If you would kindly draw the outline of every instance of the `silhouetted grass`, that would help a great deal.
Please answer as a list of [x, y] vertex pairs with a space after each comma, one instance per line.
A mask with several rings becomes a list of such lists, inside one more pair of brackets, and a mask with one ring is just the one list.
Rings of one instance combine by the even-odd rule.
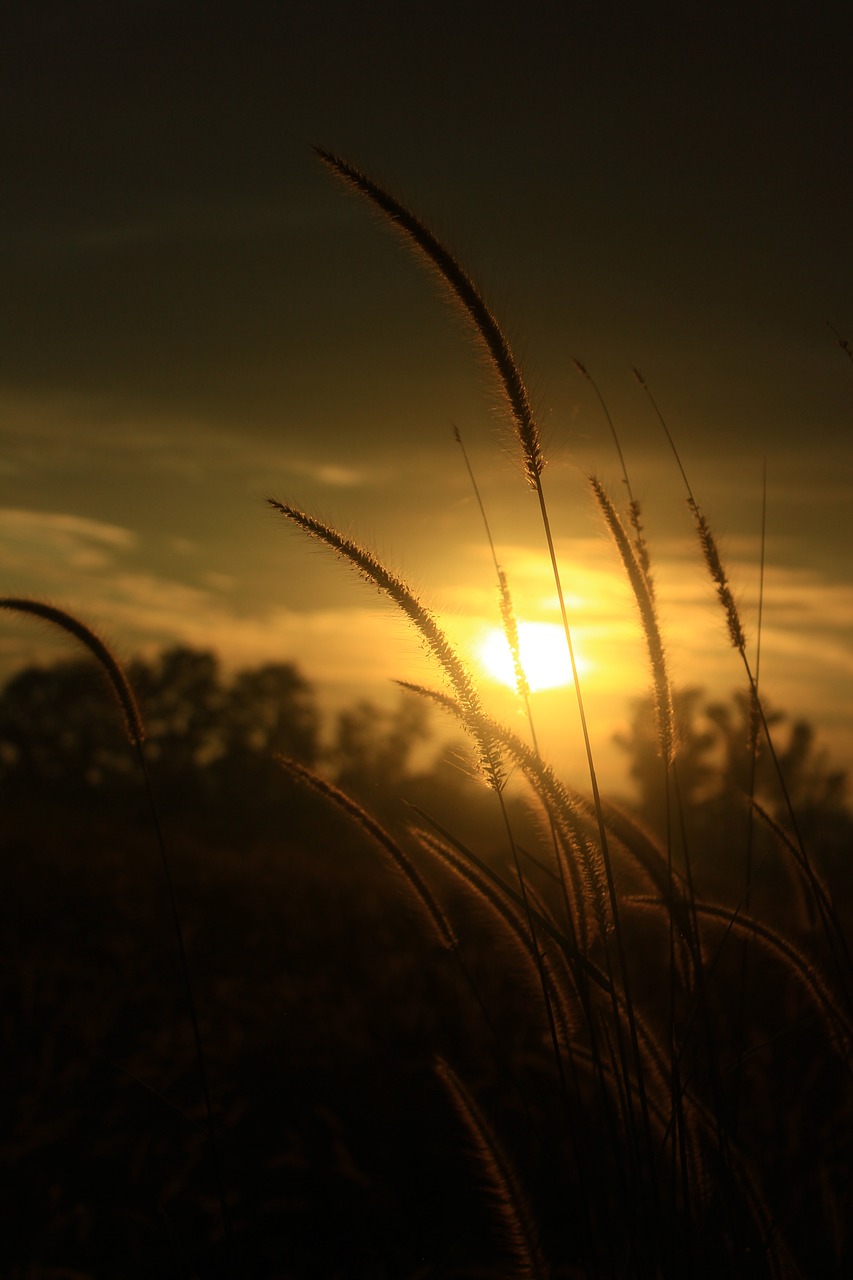
[[[792, 852], [823, 925], [824, 939], [809, 939], [804, 949], [746, 911], [740, 901], [727, 906], [700, 899], [694, 883], [687, 840], [683, 873], [674, 868], [672, 835], [663, 846], [622, 822], [617, 837], [599, 789], [543, 484], [546, 461], [521, 370], [492, 311], [465, 270], [416, 215], [367, 175], [329, 152], [319, 152], [325, 164], [376, 208], [438, 275], [488, 353], [516, 430], [527, 478], [539, 501], [546, 546], [560, 603], [588, 759], [591, 800], [579, 802], [557, 783], [540, 759], [489, 722], [446, 639], [437, 647], [399, 585], [389, 593], [424, 633], [450, 680], [452, 694], [436, 696], [454, 709], [478, 746], [487, 779], [501, 802], [506, 755], [522, 766], [554, 839], [549, 869], [547, 848], [521, 870], [511, 826], [506, 827], [520, 892], [491, 874], [476, 854], [445, 832], [439, 841], [427, 831], [419, 836], [426, 854], [450, 861], [461, 884], [495, 916], [496, 962], [503, 955], [508, 921], [517, 942], [525, 929], [541, 985], [566, 1115], [561, 1123], [567, 1192], [584, 1207], [574, 1260], [591, 1274], [685, 1275], [704, 1269], [709, 1238], [716, 1239], [712, 1275], [724, 1264], [738, 1274], [785, 1274], [798, 1267], [771, 1199], [763, 1153], [742, 1140], [731, 1117], [750, 1113], [749, 1101], [725, 1093], [733, 1020], [725, 1017], [725, 945], [735, 935], [776, 968], [787, 996], [805, 1001], [821, 1050], [836, 1055], [842, 1080], [850, 1081], [850, 957], [834, 906], [815, 873], [788, 801], [792, 835], [781, 842]], [[598, 388], [593, 384], [611, 424], [627, 487], [633, 543], [602, 484], [592, 479], [594, 494], [619, 551], [639, 609], [648, 649], [658, 727], [662, 785], [678, 799], [678, 757], [670, 688], [652, 581], [651, 559], [616, 432]], [[691, 489], [676, 451], [697, 527], [700, 549], [723, 609], [731, 642], [739, 652], [783, 795], [788, 796], [747, 652], [745, 633], [713, 532]], [[367, 553], [347, 545], [335, 530], [275, 500], [276, 509], [345, 555], [362, 574]], [[761, 1092], [761, 1075], [750, 1068], [738, 1036], [736, 1072], [738, 1093]], [[647, 879], [643, 893], [617, 888], [616, 858]], [[400, 581], [370, 556], [372, 581]], [[620, 1227], [606, 1240], [601, 1223], [601, 1206]], [[744, 1009], [738, 984], [730, 993], [732, 1009]], [[824, 967], [825, 942], [835, 960], [835, 973]], [[547, 975], [539, 937], [549, 938]], [[824, 1212], [837, 1220], [838, 1208], [827, 1202]], [[514, 1274], [533, 1274], [526, 1262]], [[577, 963], [580, 939], [586, 964]], [[494, 562], [501, 573], [486, 521]]]
[[[21, 1106], [2, 1154], [6, 1174], [23, 1169], [10, 1245], [11, 1277], [73, 1276], [456, 1277], [844, 1277], [853, 1269], [851, 966], [844, 925], [798, 825], [717, 541], [685, 477], [702, 556], [721, 605], [790, 820], [785, 827], [744, 794], [741, 821], [761, 827], [763, 855], [790, 864], [792, 902], [760, 915], [759, 863], [708, 893], [692, 866], [690, 818], [680, 787], [681, 746], [653, 582], [653, 560], [612, 420], [628, 497], [627, 521], [596, 478], [592, 491], [627, 574], [646, 639], [667, 830], [655, 834], [601, 794], [543, 482], [547, 460], [522, 374], [498, 321], [464, 269], [417, 216], [356, 167], [322, 150], [323, 163], [374, 206], [432, 268], [470, 323], [500, 383], [542, 522], [543, 550], [559, 598], [589, 767], [584, 782], [561, 780], [540, 754], [528, 705], [529, 742], [487, 715], [475, 676], [408, 583], [353, 539], [289, 502], [269, 501], [289, 524], [330, 548], [407, 616], [434, 657], [444, 688], [407, 687], [451, 714], [468, 734], [497, 815], [488, 839], [480, 831], [482, 791], [472, 791], [465, 835], [422, 800], [411, 805], [409, 831], [390, 831], [365, 805], [298, 761], [283, 762], [282, 779], [294, 820], [279, 836], [225, 851], [198, 845], [190, 824], [158, 836], [168, 885], [161, 896], [130, 832], [64, 830], [57, 814], [8, 812], [2, 937], [20, 972], [4, 1000], [7, 1043], [18, 1045]], [[142, 716], [122, 667], [82, 623], [50, 605], [2, 600], [65, 627], [88, 647], [110, 677], [144, 768]], [[188, 1034], [162, 948], [161, 911], [168, 901], [177, 930], [194, 1034]], [[470, 465], [491, 549], [522, 702], [527, 692], [509, 591]], [[538, 821], [524, 826], [505, 785], [511, 771], [523, 778]], [[203, 1106], [192, 1086], [193, 1064], [208, 1061]], [[203, 1162], [204, 1130], [223, 1155], [215, 1170]], [[110, 1192], [119, 1249], [106, 1246]], [[32, 1202], [20, 1188], [48, 1167]], [[117, 1162], [135, 1192], [117, 1190]]]

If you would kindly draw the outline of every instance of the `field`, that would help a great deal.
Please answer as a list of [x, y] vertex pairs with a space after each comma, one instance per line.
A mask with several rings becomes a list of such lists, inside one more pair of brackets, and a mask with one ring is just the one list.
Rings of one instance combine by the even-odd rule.
[[[600, 792], [577, 669], [574, 684], [587, 747], [587, 777], [559, 780], [538, 753], [532, 715], [525, 737], [490, 720], [474, 678], [410, 586], [349, 536], [294, 506], [271, 501], [280, 518], [333, 551], [404, 613], [435, 660], [443, 684], [409, 693], [458, 720], [480, 776], [443, 807], [440, 783], [404, 779], [403, 797], [416, 805], [372, 817], [369, 793], [352, 800], [314, 761], [279, 760], [272, 816], [259, 830], [248, 785], [217, 815], [215, 786], [197, 806], [158, 806], [157, 739], [149, 762], [145, 702], [99, 640], [58, 608], [12, 598], [0, 603], [70, 630], [102, 667], [127, 722], [130, 764], [120, 790], [26, 788], [15, 773], [22, 747], [7, 753], [3, 842], [4, 1058], [8, 1115], [1, 1158], [11, 1213], [5, 1244], [10, 1277], [470, 1277], [845, 1276], [853, 1269], [853, 1132], [850, 823], [840, 777], [809, 774], [809, 743], [768, 714], [718, 543], [683, 472], [698, 545], [744, 673], [740, 700], [718, 720], [729, 750], [704, 800], [691, 790], [689, 699], [672, 691], [655, 596], [654, 559], [625, 470], [625, 514], [594, 479], [591, 492], [631, 584], [648, 652], [645, 771], [645, 811], [614, 805]], [[498, 323], [461, 266], [413, 214], [358, 170], [323, 152], [325, 165], [377, 208], [429, 264], [473, 329], [504, 396], [561, 602], [561, 570], [551, 537], [541, 441], [524, 382]], [[510, 591], [496, 556], [495, 571], [522, 706], [527, 698]], [[564, 609], [564, 636], [574, 669], [570, 612]], [[150, 776], [152, 808], [140, 802]]]

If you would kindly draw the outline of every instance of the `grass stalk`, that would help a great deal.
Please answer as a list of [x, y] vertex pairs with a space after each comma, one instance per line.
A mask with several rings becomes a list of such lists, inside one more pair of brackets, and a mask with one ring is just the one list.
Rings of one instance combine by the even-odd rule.
[[847, 356], [849, 360], [853, 363], [853, 346], [848, 338], [843, 337], [839, 331], [827, 320], [827, 324], [836, 339], [836, 344]]
[[[755, 819], [754, 802], [756, 798], [757, 770], [760, 741], [760, 719], [754, 698], [750, 704], [749, 735], [749, 774], [748, 787], [749, 805], [747, 815], [745, 885], [743, 901], [745, 914], [749, 916], [751, 905]], [[745, 1044], [749, 962], [749, 940], [744, 938], [741, 948], [741, 966], [738, 996], [738, 1014], [736, 1022], [737, 1069], [734, 1091], [734, 1111], [732, 1121], [732, 1134], [737, 1139], [741, 1087], [742, 1059]], [[756, 630], [755, 687], [757, 692], [760, 686], [761, 648], [763, 621], [765, 565], [766, 557], [767, 469], [765, 459], [763, 464], [758, 603]]]
[[578, 371], [592, 387], [610, 429], [621, 467], [623, 483], [627, 492], [629, 518], [634, 534], [634, 547], [639, 565], [646, 578], [646, 591], [654, 599], [654, 582], [651, 570], [650, 554], [641, 517], [641, 506], [634, 494], [620, 440], [610, 412], [599, 385], [582, 362], [574, 357], [573, 362]]
[[225, 1193], [206, 1063], [189, 965], [167, 851], [144, 748], [145, 730], [135, 695], [124, 669], [107, 644], [91, 628], [69, 612], [47, 602], [26, 598], [0, 597], [0, 608], [29, 615], [55, 626], [71, 635], [89, 650], [104, 674], [121, 711], [127, 735], [140, 767], [150, 816], [160, 857], [169, 903], [192, 1031], [206, 1121], [207, 1135], [226, 1245], [230, 1252], [233, 1248], [233, 1233]]
[[695, 497], [676, 446], [662, 413], [643, 375], [635, 367], [634, 374], [650, 401], [669, 443], [686, 488], [688, 505], [694, 517], [704, 558], [724, 612], [731, 643], [740, 656], [747, 680], [752, 705], [756, 708], [788, 818], [799, 853], [800, 862], [816, 901], [824, 930], [848, 1004], [853, 1010], [853, 997], [849, 983], [849, 975], [853, 975], [853, 963], [845, 935], [831, 902], [820, 891], [820, 886], [802, 835], [785, 777], [777, 754], [755, 675], [747, 651], [746, 639], [740, 616], [714, 535]]
[[608, 846], [596, 769], [563, 588], [542, 481], [544, 462], [540, 433], [521, 372], [502, 329], [466, 271], [418, 217], [365, 173], [332, 153], [316, 147], [320, 159], [350, 188], [365, 196], [390, 224], [436, 273], [470, 323], [474, 335], [486, 351], [502, 389], [519, 443], [525, 474], [537, 498], [568, 651], [592, 793], [612, 915], [620, 981], [625, 992], [634, 1071], [630, 1068], [616, 1004], [612, 1010], [631, 1117], [631, 1129], [636, 1144], [638, 1129], [633, 1116], [635, 1090], [639, 1101], [646, 1159], [638, 1161], [649, 1168], [651, 1184], [656, 1185], [651, 1165], [650, 1127], [641, 1060], [636, 1031], [626, 950], [620, 923], [618, 898]]
[[519, 892], [530, 932], [561, 1090], [570, 1124], [571, 1112], [561, 1050], [532, 910], [504, 795], [504, 771], [499, 748], [483, 713], [476, 687], [469, 673], [433, 617], [404, 582], [389, 570], [372, 554], [327, 524], [288, 504], [269, 498], [270, 505], [298, 527], [338, 553], [365, 578], [387, 594], [414, 624], [451, 682], [466, 725], [478, 747], [483, 775], [496, 796], [519, 887]]
[[508, 1280], [545, 1280], [550, 1273], [541, 1250], [538, 1230], [529, 1204], [514, 1168], [497, 1136], [470, 1092], [445, 1060], [438, 1058], [435, 1065], [436, 1072], [469, 1136], [473, 1152], [488, 1192], [504, 1248], [504, 1274]]

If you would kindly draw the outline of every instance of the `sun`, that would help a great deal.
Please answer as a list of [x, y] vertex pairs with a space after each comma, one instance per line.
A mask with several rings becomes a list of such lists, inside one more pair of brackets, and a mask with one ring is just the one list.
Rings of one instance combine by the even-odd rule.
[[[573, 681], [564, 631], [558, 624], [539, 622], [521, 622], [518, 627], [521, 658], [530, 689], [535, 691], [568, 685]], [[490, 628], [482, 636], [476, 650], [478, 661], [491, 678], [512, 688], [516, 686], [514, 666], [508, 642], [502, 628]], [[576, 652], [576, 663], [581, 674], [587, 665]]]

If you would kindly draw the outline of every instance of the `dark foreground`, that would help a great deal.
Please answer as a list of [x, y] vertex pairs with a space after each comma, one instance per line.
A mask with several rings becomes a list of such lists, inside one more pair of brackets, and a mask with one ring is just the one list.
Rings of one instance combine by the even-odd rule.
[[[10, 1280], [251, 1277], [386, 1280], [521, 1275], [508, 1269], [501, 1222], [434, 1066], [437, 1055], [451, 1062], [497, 1128], [520, 1169], [556, 1277], [584, 1276], [608, 1255], [582, 1245], [574, 1178], [567, 1179], [559, 1095], [548, 1056], [546, 1027], [533, 1008], [536, 998], [474, 914], [461, 917], [468, 957], [492, 1030], [452, 962], [431, 940], [373, 850], [332, 814], [304, 809], [297, 829], [243, 850], [232, 837], [225, 848], [183, 826], [167, 831], [209, 1073], [230, 1231], [226, 1236], [205, 1124], [191, 1030], [162, 870], [149, 832], [94, 813], [76, 815], [7, 811], [1, 858], [3, 1113], [0, 1173], [8, 1214], [2, 1242], [3, 1274]], [[793, 1018], [781, 1049], [770, 1058], [766, 1110], [741, 1117], [742, 1130], [769, 1144], [767, 1195], [801, 1275], [830, 1276], [853, 1264], [848, 1221], [836, 1221], [834, 1238], [808, 1236], [815, 1208], [850, 1182], [853, 1121], [837, 1070], [810, 1049], [810, 1028]], [[708, 1240], [696, 1242], [695, 1275], [727, 1275]], [[592, 1205], [592, 1216], [619, 1241], [616, 1203]], [[755, 1256], [741, 1274], [768, 1274]]]

